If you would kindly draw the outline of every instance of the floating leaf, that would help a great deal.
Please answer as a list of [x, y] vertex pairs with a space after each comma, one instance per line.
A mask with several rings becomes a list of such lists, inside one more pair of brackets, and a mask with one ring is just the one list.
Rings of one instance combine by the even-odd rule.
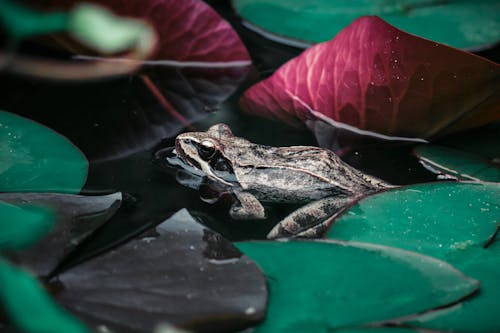
[[242, 329], [260, 321], [265, 314], [267, 291], [264, 278], [258, 267], [229, 242], [219, 235], [201, 226], [184, 209], [152, 230], [118, 248], [60, 274], [55, 282], [62, 287], [55, 296], [64, 305], [92, 326], [105, 325], [113, 330], [124, 332], [151, 332], [156, 325], [162, 322], [168, 322], [180, 327], [200, 332], [228, 331]]
[[417, 146], [414, 150], [414, 152], [423, 164], [431, 170], [435, 170], [435, 172], [447, 175], [457, 179], [464, 180], [483, 181], [500, 182], [500, 167], [477, 155], [450, 148], [436, 145], [429, 144]]
[[464, 180], [500, 181], [500, 142], [498, 139], [500, 136], [500, 126], [492, 125], [492, 126], [454, 136], [446, 137], [436, 143], [442, 146], [430, 145], [422, 145], [415, 148], [414, 152], [424, 165], [429, 167], [430, 170]]
[[53, 302], [38, 281], [25, 272], [8, 264], [5, 260], [0, 259], [0, 302], [8, 315], [11, 324], [24, 333], [86, 333], [90, 332], [85, 326]]
[[328, 237], [343, 240], [368, 242], [398, 247], [434, 256], [449, 262], [466, 274], [481, 281], [481, 292], [475, 297], [453, 308], [431, 313], [412, 323], [417, 327], [421, 326], [455, 332], [493, 332], [500, 331], [499, 317], [500, 311], [496, 305], [500, 296], [498, 285], [500, 278], [500, 245], [498, 241], [492, 243], [486, 250], [483, 246], [498, 228], [500, 213], [500, 184], [490, 183], [432, 183], [391, 190], [364, 199], [344, 213], [333, 225], [328, 233]]
[[306, 42], [322, 42], [330, 39], [351, 22], [360, 16], [371, 15], [376, 15], [401, 29], [417, 35], [459, 48], [474, 48], [490, 45], [500, 40], [500, 4], [494, 0], [444, 1], [430, 1], [426, 0], [408, 1], [371, 1], [367, 0], [349, 1], [319, 0], [296, 0], [292, 2], [283, 0], [233, 0], [232, 3], [236, 11], [248, 22], [251, 29], [261, 33], [266, 37], [288, 44], [301, 45], [296, 41], [286, 38], [291, 38]]
[[75, 193], [79, 192], [86, 180], [88, 163], [80, 151], [62, 136], [47, 128], [28, 119], [6, 112], [0, 111], [0, 191], [8, 192], [15, 191], [51, 191]]
[[[61, 260], [85, 238], [109, 219], [119, 207], [121, 202], [121, 193], [98, 196], [87, 196], [51, 193], [0, 193], [0, 201], [14, 204], [22, 208], [27, 205], [46, 208], [54, 213], [56, 220], [55, 227], [49, 232], [49, 228], [42, 229], [46, 236], [29, 249], [8, 254], [9, 259], [19, 265], [25, 266], [33, 273], [39, 276], [48, 276]], [[9, 218], [16, 225], [28, 229], [28, 224], [20, 223], [19, 219]], [[29, 235], [30, 230], [23, 230], [25, 234]]]
[[478, 282], [466, 277], [447, 263], [415, 253], [387, 247], [360, 243], [352, 244], [329, 241], [290, 241], [286, 242], [242, 242], [237, 245], [243, 252], [258, 263], [267, 276], [270, 290], [267, 319], [254, 332], [302, 332], [306, 331], [323, 332], [356, 327], [397, 318], [455, 302], [472, 293], [479, 287]]
[[333, 40], [314, 46], [281, 67], [270, 77], [247, 90], [241, 100], [241, 106], [248, 112], [291, 121], [321, 120], [335, 127], [346, 128], [361, 134], [382, 137], [386, 136], [402, 138], [429, 138], [438, 134], [479, 126], [498, 119], [500, 66], [487, 60], [428, 40], [422, 39], [399, 30], [376, 17], [362, 17], [340, 32]]
[[31, 245], [49, 232], [54, 223], [54, 216], [48, 211], [31, 207], [27, 207], [23, 208], [0, 201], [0, 250], [10, 250], [24, 248]]

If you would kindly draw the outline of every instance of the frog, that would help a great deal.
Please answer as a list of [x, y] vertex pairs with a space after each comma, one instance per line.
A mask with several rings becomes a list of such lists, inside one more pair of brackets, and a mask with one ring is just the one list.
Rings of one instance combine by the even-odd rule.
[[222, 123], [211, 126], [207, 131], [181, 133], [176, 138], [173, 153], [176, 159], [175, 164], [190, 173], [205, 177], [221, 191], [232, 194], [234, 201], [229, 210], [231, 218], [237, 220], [265, 219], [267, 215], [264, 203], [290, 203], [302, 205], [277, 223], [267, 235], [269, 239], [300, 237], [312, 238], [322, 236], [334, 217], [346, 207], [365, 196], [388, 189], [394, 186], [376, 177], [366, 174], [342, 161], [340, 157], [330, 150], [313, 146], [289, 146], [277, 147], [258, 144], [234, 135], [228, 125]]

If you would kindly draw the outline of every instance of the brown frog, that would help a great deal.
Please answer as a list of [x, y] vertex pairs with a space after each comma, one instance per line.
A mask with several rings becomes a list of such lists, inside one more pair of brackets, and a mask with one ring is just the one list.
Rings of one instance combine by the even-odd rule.
[[305, 205], [290, 214], [277, 224], [268, 235], [268, 239], [293, 236], [316, 237], [323, 233], [331, 216], [335, 214], [352, 201], [362, 196], [388, 188], [392, 186], [377, 178], [367, 175], [345, 163], [331, 151], [317, 147], [307, 146], [274, 147], [256, 144], [234, 135], [226, 124], [216, 124], [205, 132], [189, 132], [178, 135], [175, 142], [175, 154], [182, 167], [190, 172], [205, 176], [225, 191], [233, 193], [236, 200], [229, 211], [232, 219], [263, 219], [266, 215], [262, 202], [304, 203]]

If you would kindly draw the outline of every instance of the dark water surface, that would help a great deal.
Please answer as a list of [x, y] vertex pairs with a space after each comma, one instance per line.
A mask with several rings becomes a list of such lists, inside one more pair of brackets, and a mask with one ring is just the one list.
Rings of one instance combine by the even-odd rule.
[[[180, 126], [174, 119], [161, 118], [158, 114], [166, 115], [138, 76], [108, 80], [103, 82], [65, 83], [35, 81], [5, 76], [0, 80], [2, 95], [0, 108], [27, 116], [50, 126], [68, 137], [88, 155], [102, 160], [91, 161], [88, 179], [82, 192], [90, 194], [99, 193], [108, 193], [118, 190], [129, 195], [123, 206], [113, 218], [89, 240], [82, 244], [66, 264], [72, 264], [116, 244], [145, 229], [161, 222], [181, 208], [187, 208], [205, 224], [232, 240], [241, 240], [263, 238], [274, 225], [295, 207], [287, 205], [274, 205], [266, 221], [233, 221], [228, 214], [230, 203], [227, 199], [212, 205], [202, 202], [197, 191], [181, 186], [175, 179], [175, 170], [163, 168], [153, 163], [153, 154], [159, 149], [173, 145], [175, 134]], [[190, 120], [197, 120], [191, 125], [194, 129], [202, 131], [214, 124], [221, 122], [228, 124], [235, 134], [257, 143], [276, 146], [299, 145], [317, 145], [312, 133], [304, 128], [294, 128], [284, 124], [243, 113], [238, 106], [239, 97], [247, 87], [273, 73], [281, 64], [299, 54], [301, 50], [268, 41], [242, 27], [227, 2], [209, 1], [235, 27], [253, 58], [254, 67], [233, 95], [218, 107], [215, 102], [218, 92], [202, 91], [209, 97], [189, 93], [183, 84], [185, 78], [191, 79], [198, 74], [176, 71], [158, 74], [155, 68], [146, 69], [159, 86], [168, 90], [177, 107]], [[348, 151], [342, 158], [351, 165], [394, 184], [410, 184], [436, 180], [436, 176], [421, 166], [411, 152], [413, 146], [409, 144], [373, 143]], [[117, 158], [105, 158], [107, 152], [119, 152], [137, 150], [145, 141], [150, 147], [147, 151], [138, 151], [129, 156]], [[498, 61], [498, 46], [481, 54]], [[215, 89], [222, 82], [214, 75]], [[211, 112], [205, 119], [199, 120], [206, 112]], [[162, 77], [169, 77], [170, 81], [162, 81]], [[143, 133], [156, 133], [149, 136]]]

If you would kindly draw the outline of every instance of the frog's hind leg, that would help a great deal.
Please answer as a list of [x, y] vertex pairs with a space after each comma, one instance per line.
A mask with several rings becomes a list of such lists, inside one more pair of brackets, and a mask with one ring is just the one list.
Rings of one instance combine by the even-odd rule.
[[253, 219], [264, 219], [266, 216], [264, 208], [257, 198], [253, 195], [247, 192], [234, 191], [234, 195], [236, 198], [236, 202], [232, 206], [230, 210], [230, 216], [234, 219], [240, 220]]
[[320, 237], [329, 225], [330, 218], [351, 202], [357, 197], [343, 196], [336, 196], [321, 199], [310, 203], [298, 209], [290, 214], [282, 220], [268, 233], [267, 238], [272, 239], [299, 236], [299, 237], [314, 238]]

